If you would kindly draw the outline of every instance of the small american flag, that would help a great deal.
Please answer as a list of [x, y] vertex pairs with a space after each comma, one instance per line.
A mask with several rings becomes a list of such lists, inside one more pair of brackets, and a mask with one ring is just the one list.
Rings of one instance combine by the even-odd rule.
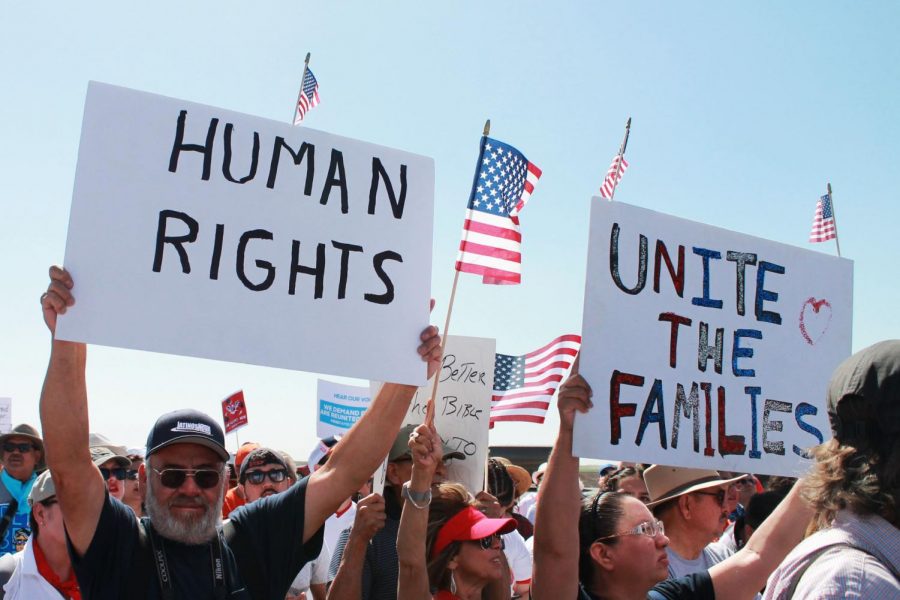
[[294, 125], [298, 125], [303, 119], [306, 113], [314, 107], [320, 102], [318, 91], [318, 83], [311, 69], [307, 68], [302, 81], [300, 93], [298, 98], [294, 120]]
[[600, 189], [600, 196], [608, 200], [611, 200], [616, 187], [629, 165], [623, 156], [617, 154], [614, 158]]
[[810, 234], [809, 241], [814, 243], [827, 241], [836, 237], [836, 231], [833, 208], [830, 194], [825, 194], [818, 200], [815, 215]]
[[494, 385], [490, 418], [491, 427], [497, 421], [513, 421], [543, 423], [545, 418], [549, 403], [559, 384], [573, 363], [581, 345], [581, 336], [572, 334], [560, 336], [541, 348], [520, 357], [496, 353], [495, 360]]
[[485, 284], [517, 284], [521, 282], [521, 238], [518, 215], [530, 197], [542, 171], [513, 147], [485, 136], [481, 141], [479, 164], [467, 208], [463, 234], [455, 270], [481, 275]]

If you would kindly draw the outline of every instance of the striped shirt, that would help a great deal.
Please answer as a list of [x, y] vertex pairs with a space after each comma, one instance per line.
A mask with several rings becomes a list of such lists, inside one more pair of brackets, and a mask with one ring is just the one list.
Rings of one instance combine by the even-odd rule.
[[771, 576], [764, 595], [765, 599], [787, 600], [787, 593], [796, 575], [808, 562], [807, 558], [819, 549], [835, 544], [844, 544], [825, 551], [803, 573], [795, 592], [794, 598], [851, 598], [855, 599], [900, 598], [900, 531], [878, 515], [859, 516], [846, 509], [839, 512], [831, 528], [818, 532], [800, 543], [787, 557]]

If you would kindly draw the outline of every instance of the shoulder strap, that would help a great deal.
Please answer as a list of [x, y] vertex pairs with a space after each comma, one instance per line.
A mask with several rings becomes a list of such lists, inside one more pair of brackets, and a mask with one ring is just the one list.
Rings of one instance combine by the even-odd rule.
[[14, 498], [9, 502], [7, 510], [0, 521], [0, 540], [4, 537], [18, 508], [18, 501]]
[[[793, 598], [796, 590], [803, 576], [816, 560], [817, 560], [827, 551], [837, 547], [844, 547], [858, 550], [870, 556], [875, 560], [884, 565], [884, 563], [876, 556], [867, 550], [846, 542], [838, 542], [819, 548], [807, 557], [807, 561], [794, 575], [789, 586], [786, 591], [786, 598]], [[900, 580], [899, 576], [890, 565], [885, 565], [895, 578]]]

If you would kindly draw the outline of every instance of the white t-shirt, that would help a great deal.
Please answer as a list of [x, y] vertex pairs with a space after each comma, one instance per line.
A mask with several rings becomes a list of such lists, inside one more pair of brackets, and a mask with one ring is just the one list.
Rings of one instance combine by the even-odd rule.
[[345, 512], [332, 514], [325, 522], [324, 540], [322, 554], [327, 554], [326, 569], [330, 563], [331, 556], [337, 547], [341, 532], [353, 525], [358, 507], [352, 501]]
[[524, 583], [530, 581], [532, 577], [532, 556], [523, 537], [516, 530], [510, 533], [501, 535], [504, 542], [504, 554], [506, 555], [507, 561], [513, 573], [514, 583]]

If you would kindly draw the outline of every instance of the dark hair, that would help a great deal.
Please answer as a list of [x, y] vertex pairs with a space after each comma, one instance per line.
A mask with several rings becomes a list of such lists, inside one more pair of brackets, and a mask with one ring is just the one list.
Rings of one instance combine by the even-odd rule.
[[[33, 509], [29, 511], [29, 527], [33, 538], [37, 538], [39, 531], [39, 527], [34, 515]], [[57, 503], [57, 500], [55, 496], [50, 497], [38, 502], [40, 504], [46, 508], [47, 507]]]
[[606, 477], [601, 491], [607, 491], [614, 492], [618, 490], [620, 482], [625, 479], [631, 477], [636, 476], [643, 480], [643, 475], [644, 469], [640, 464], [633, 467], [620, 467], [615, 470]]
[[515, 483], [509, 474], [504, 464], [494, 458], [488, 459], [488, 492], [492, 495], [496, 497], [501, 506], [506, 507], [512, 504], [515, 499], [516, 492]]
[[437, 487], [430, 505], [426, 538], [426, 544], [427, 570], [430, 584], [433, 589], [450, 590], [450, 572], [447, 568], [448, 563], [455, 557], [459, 550], [461, 544], [457, 541], [452, 542], [433, 559], [431, 559], [432, 551], [440, 530], [452, 517], [473, 504], [470, 495], [464, 486], [456, 483], [442, 483]]
[[[591, 586], [594, 566], [590, 551], [591, 546], [597, 539], [616, 534], [619, 529], [619, 524], [624, 514], [623, 504], [628, 495], [612, 491], [598, 491], [593, 498], [587, 500], [583, 503], [579, 520], [579, 580], [585, 586]], [[611, 538], [603, 542], [611, 545], [617, 543], [617, 538]]]

